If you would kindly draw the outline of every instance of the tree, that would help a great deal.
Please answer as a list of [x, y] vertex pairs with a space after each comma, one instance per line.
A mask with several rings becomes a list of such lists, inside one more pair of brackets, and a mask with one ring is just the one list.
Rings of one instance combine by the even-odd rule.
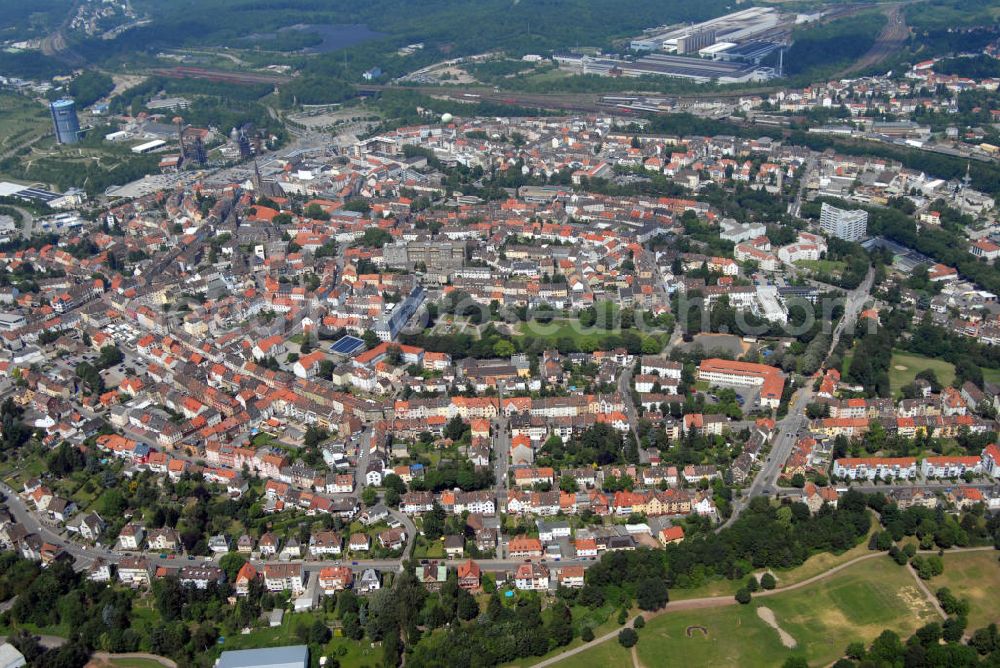
[[942, 624], [942, 636], [945, 641], [950, 642], [957, 642], [961, 640], [964, 634], [967, 624], [967, 619], [964, 617], [950, 617]]
[[626, 648], [632, 648], [638, 641], [638, 635], [634, 629], [626, 628], [620, 631], [618, 635], [618, 640], [621, 645]]
[[77, 448], [64, 441], [50, 454], [47, 460], [49, 471], [60, 477], [67, 476], [75, 471], [83, 468], [86, 462], [83, 453]]
[[845, 650], [845, 654], [849, 659], [860, 660], [864, 658], [866, 654], [866, 651], [864, 643], [855, 641], [849, 644]]
[[444, 534], [446, 515], [445, 510], [435, 501], [432, 506], [432, 510], [423, 514], [423, 532], [428, 540], [437, 540]]
[[231, 583], [235, 582], [237, 575], [246, 562], [246, 560], [239, 552], [228, 552], [221, 557], [219, 565], [226, 574], [226, 580]]
[[[479, 606], [474, 597], [463, 589], [460, 588], [456, 604], [456, 614], [459, 619], [464, 621], [468, 621], [478, 616], [480, 611]], [[572, 633], [571, 627], [569, 632]]]
[[979, 654], [984, 655], [990, 654], [1000, 648], [1000, 636], [996, 623], [975, 631], [970, 639], [969, 644], [976, 649]]
[[581, 639], [585, 642], [591, 642], [594, 638], [594, 634], [592, 628], [589, 626], [584, 626], [581, 632]]
[[403, 358], [402, 350], [399, 345], [391, 345], [387, 348], [385, 360], [390, 366], [397, 366], [402, 362]]
[[645, 624], [645, 620], [642, 615], [638, 615], [633, 622], [633, 628], [640, 629], [644, 628]]
[[508, 358], [515, 353], [514, 345], [509, 341], [505, 339], [500, 339], [493, 345], [493, 351], [496, 357], [501, 358]]
[[373, 505], [377, 502], [378, 496], [377, 492], [374, 487], [369, 486], [364, 489], [362, 493], [362, 500], [365, 506], [369, 507]]
[[460, 440], [466, 431], [466, 425], [460, 416], [456, 415], [447, 423], [443, 433], [445, 437], [454, 441]]
[[566, 493], [574, 493], [578, 491], [578, 484], [575, 478], [570, 475], [563, 475], [559, 481], [559, 486], [560, 490]]
[[808, 663], [805, 658], [801, 657], [788, 657], [782, 665], [782, 668], [809, 668]]
[[669, 594], [667, 586], [664, 580], [660, 578], [648, 578], [641, 581], [637, 589], [637, 604], [640, 609], [647, 611], [654, 611], [663, 608], [667, 603], [669, 599]]
[[325, 645], [329, 640], [331, 636], [331, 632], [328, 626], [324, 623], [322, 619], [316, 619], [309, 631], [309, 643], [316, 645]]
[[106, 369], [121, 363], [124, 359], [124, 354], [114, 345], [109, 345], [101, 348], [97, 364], [100, 369]]
[[773, 590], [776, 586], [776, 581], [773, 575], [769, 572], [765, 572], [761, 577], [760, 582], [761, 588], [765, 590]]
[[741, 604], [749, 604], [751, 600], [751, 592], [744, 587], [738, 590], [735, 595], [735, 600]]
[[383, 479], [383, 485], [387, 490], [391, 490], [401, 494], [406, 493], [407, 489], [406, 483], [397, 475], [393, 473], [389, 473]]
[[659, 354], [661, 346], [659, 342], [655, 337], [649, 336], [642, 341], [641, 350], [643, 354], [652, 355]]
[[306, 430], [303, 441], [304, 445], [308, 448], [313, 448], [317, 446], [329, 437], [329, 433], [322, 427], [314, 425], [309, 425]]
[[567, 644], [572, 640], [573, 636], [572, 616], [569, 608], [565, 603], [561, 602], [552, 607], [552, 616], [548, 625], [547, 634], [552, 640], [556, 647], [562, 646]]

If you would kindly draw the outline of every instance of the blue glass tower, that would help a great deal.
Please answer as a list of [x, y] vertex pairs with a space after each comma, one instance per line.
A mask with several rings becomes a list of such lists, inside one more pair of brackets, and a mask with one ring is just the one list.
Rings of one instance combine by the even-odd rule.
[[80, 128], [74, 100], [68, 98], [64, 98], [51, 102], [50, 109], [57, 141], [62, 144], [76, 144], [79, 140]]

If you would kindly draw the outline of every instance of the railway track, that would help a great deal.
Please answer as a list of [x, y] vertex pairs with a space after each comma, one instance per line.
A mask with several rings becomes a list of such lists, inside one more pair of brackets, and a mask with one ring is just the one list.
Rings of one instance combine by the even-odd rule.
[[901, 5], [894, 5], [885, 9], [887, 23], [868, 52], [850, 66], [841, 72], [842, 75], [860, 72], [876, 65], [897, 52], [904, 46], [909, 36], [909, 28], [905, 20]]

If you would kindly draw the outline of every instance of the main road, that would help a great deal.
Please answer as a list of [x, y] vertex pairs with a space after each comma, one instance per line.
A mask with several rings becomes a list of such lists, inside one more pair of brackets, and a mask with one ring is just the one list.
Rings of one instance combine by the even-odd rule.
[[[37, 515], [29, 509], [22, 498], [6, 484], [0, 483], [0, 493], [6, 496], [6, 504], [14, 519], [32, 533], [39, 535], [45, 542], [59, 546], [76, 559], [78, 565], [85, 568], [91, 565], [97, 557], [116, 565], [123, 557], [132, 555], [143, 556], [154, 566], [177, 568], [187, 565], [218, 561], [220, 556], [190, 558], [179, 555], [160, 557], [161, 551], [150, 552], [134, 551], [121, 552], [103, 547], [81, 545], [60, 534], [38, 519]], [[316, 572], [328, 566], [346, 565], [359, 572], [369, 568], [381, 570], [399, 570], [404, 560], [411, 555], [416, 528], [411, 519], [400, 511], [392, 510], [390, 514], [406, 528], [409, 540], [402, 559], [373, 559], [291, 560], [291, 563], [302, 563], [306, 572]], [[524, 560], [496, 559], [476, 560], [483, 570], [492, 572], [514, 570]], [[588, 565], [593, 558], [573, 558], [556, 561], [545, 561], [549, 566]], [[257, 567], [280, 562], [255, 559], [250, 561]]]
[[[739, 515], [747, 506], [752, 498], [756, 496], [773, 494], [782, 468], [800, 435], [804, 433], [808, 426], [808, 419], [804, 411], [814, 396], [812, 381], [807, 379], [807, 384], [797, 390], [790, 401], [787, 414], [777, 425], [778, 435], [760, 469], [747, 492], [733, 503], [733, 511], [729, 519], [718, 528], [720, 530], [732, 524]], [[824, 359], [824, 363], [836, 347], [843, 332], [854, 327], [861, 309], [868, 298], [874, 279], [874, 268], [870, 268], [865, 278], [859, 286], [846, 295], [844, 307], [844, 314], [833, 330], [829, 348]]]

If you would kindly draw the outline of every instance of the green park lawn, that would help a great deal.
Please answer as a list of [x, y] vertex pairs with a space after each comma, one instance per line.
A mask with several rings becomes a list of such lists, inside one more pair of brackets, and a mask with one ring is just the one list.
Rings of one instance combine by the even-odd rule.
[[[755, 597], [748, 606], [732, 605], [675, 613], [667, 612], [649, 620], [645, 628], [639, 631], [638, 657], [641, 664], [647, 666], [663, 665], [663, 657], [669, 657], [680, 666], [735, 665], [752, 668], [779, 666], [790, 656], [802, 656], [812, 665], [828, 665], [840, 657], [848, 644], [854, 641], [870, 642], [885, 629], [895, 630], [904, 638], [935, 616], [907, 569], [895, 567], [886, 557], [870, 559], [851, 566], [824, 580], [793, 591]], [[566, 665], [622, 665], [623, 651], [614, 639], [566, 661]], [[777, 632], [758, 617], [757, 607], [768, 607], [774, 614], [778, 625], [795, 639], [796, 647], [787, 649], [782, 643]]]
[[854, 355], [855, 350], [853, 345], [844, 355], [841, 365], [840, 372], [842, 377], [846, 377], [851, 365]]
[[[618, 668], [632, 665], [630, 652], [624, 648], [615, 640], [594, 645], [591, 649], [554, 664], [562, 668]], [[648, 666], [664, 665], [661, 654], [660, 663], [647, 663]]]
[[808, 270], [814, 273], [818, 273], [836, 276], [844, 272], [847, 266], [846, 262], [831, 260], [800, 260], [795, 262], [795, 265]]
[[983, 375], [984, 381], [994, 383], [1000, 383], [1000, 369], [986, 368], [982, 368]]
[[102, 663], [101, 666], [110, 666], [114, 668], [162, 668], [162, 664], [155, 660], [142, 658], [113, 658]]
[[896, 565], [886, 557], [860, 562], [829, 578], [795, 591], [757, 600], [773, 610], [781, 627], [795, 638], [810, 664], [825, 665], [839, 657], [850, 642], [857, 640], [869, 642], [886, 629], [894, 630], [905, 639], [921, 626], [935, 618], [934, 612], [907, 569]]
[[[518, 327], [520, 334], [528, 340], [541, 339], [554, 347], [561, 340], [569, 340], [580, 350], [586, 351], [599, 350], [603, 340], [609, 336], [623, 332], [609, 331], [593, 327], [584, 327], [576, 320], [561, 319], [557, 318], [546, 324], [535, 321], [521, 322]], [[662, 333], [658, 335], [648, 335], [635, 331], [644, 341], [648, 338], [656, 337], [662, 349], [670, 333]]]
[[5, 93], [0, 96], [0, 150], [5, 150], [19, 145], [32, 136], [39, 136], [50, 130], [51, 123], [46, 107], [23, 96]]
[[942, 587], [948, 587], [957, 597], [968, 599], [970, 603], [970, 608], [968, 629], [970, 632], [993, 623], [1000, 623], [1000, 605], [997, 601], [997, 595], [1000, 590], [1000, 564], [995, 551], [982, 551], [984, 552], [947, 553], [943, 556], [945, 567], [943, 574], [932, 579], [928, 584], [933, 592]]
[[898, 395], [902, 387], [914, 381], [917, 374], [926, 369], [930, 369], [934, 371], [940, 384], [948, 387], [955, 379], [955, 368], [953, 364], [945, 361], [897, 351], [893, 351], [889, 371], [890, 386], [893, 394]]
[[544, 324], [534, 321], [520, 322], [519, 329], [522, 335], [531, 338], [539, 338], [554, 342], [560, 339], [569, 339], [582, 349], [592, 345], [595, 349], [609, 332], [592, 328], [584, 328], [575, 320], [557, 320]]
[[[867, 536], [854, 547], [839, 554], [828, 552], [820, 552], [808, 558], [802, 565], [785, 570], [771, 569], [779, 588], [798, 583], [820, 574], [832, 568], [869, 553]], [[742, 587], [743, 582], [721, 578], [709, 581], [700, 586], [687, 589], [671, 589], [670, 594], [671, 600], [680, 600], [727, 595], [734, 595], [737, 590]], [[869, 536], [881, 527], [873, 516]], [[764, 570], [753, 571], [758, 578], [763, 575]]]

